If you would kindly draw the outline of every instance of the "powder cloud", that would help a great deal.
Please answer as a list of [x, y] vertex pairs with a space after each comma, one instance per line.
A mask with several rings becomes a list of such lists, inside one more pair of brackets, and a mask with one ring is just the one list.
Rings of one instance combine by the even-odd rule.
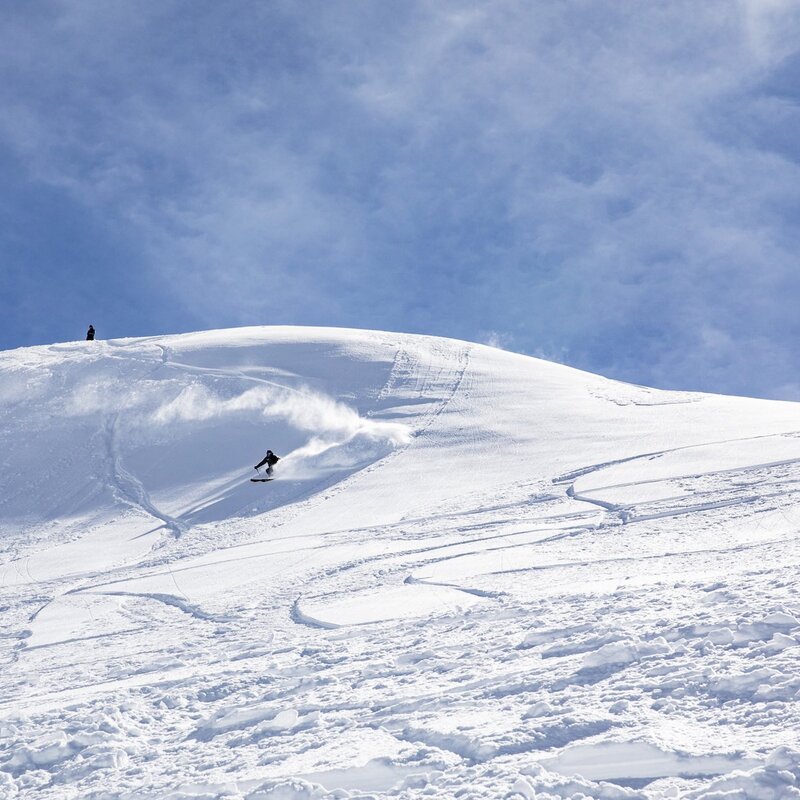
[[358, 442], [380, 443], [392, 447], [408, 443], [411, 435], [410, 429], [405, 425], [362, 417], [356, 410], [326, 395], [309, 390], [297, 390], [274, 386], [261, 386], [252, 388], [232, 397], [220, 397], [203, 385], [193, 384], [183, 388], [176, 397], [162, 404], [149, 417], [156, 425], [166, 425], [176, 422], [197, 422], [243, 414], [254, 414], [266, 419], [282, 420], [289, 426], [310, 436], [306, 444], [291, 454], [292, 460], [318, 457], [332, 448], [348, 444], [350, 454], [359, 451]]

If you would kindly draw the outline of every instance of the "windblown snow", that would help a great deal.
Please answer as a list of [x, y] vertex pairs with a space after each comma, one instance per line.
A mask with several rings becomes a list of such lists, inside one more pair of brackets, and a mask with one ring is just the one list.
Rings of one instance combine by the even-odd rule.
[[[646, 389], [484, 346], [429, 337], [349, 330], [264, 327], [140, 339], [70, 343], [0, 352], [0, 797], [45, 800], [140, 798], [274, 800], [363, 797], [786, 800], [800, 798], [800, 404]], [[249, 481], [268, 447], [282, 457], [270, 484]]]

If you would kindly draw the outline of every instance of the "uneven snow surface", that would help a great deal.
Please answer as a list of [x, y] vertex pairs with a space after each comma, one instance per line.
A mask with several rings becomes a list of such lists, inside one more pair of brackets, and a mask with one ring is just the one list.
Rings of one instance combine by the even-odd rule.
[[[427, 337], [328, 329], [254, 328], [145, 339], [72, 343], [0, 352], [0, 798], [137, 798], [285, 800], [358, 797], [438, 798], [690, 798], [694, 800], [800, 799], [800, 404], [649, 390], [487, 347]], [[249, 482], [267, 447], [283, 457], [270, 484]]]

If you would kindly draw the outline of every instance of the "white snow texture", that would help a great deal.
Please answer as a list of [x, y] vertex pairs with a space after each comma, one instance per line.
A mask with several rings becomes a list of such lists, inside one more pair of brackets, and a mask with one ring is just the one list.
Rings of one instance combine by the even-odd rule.
[[[800, 404], [646, 389], [479, 345], [428, 337], [352, 330], [266, 327], [138, 339], [70, 343], [0, 352], [0, 797], [15, 800], [402, 798], [800, 800], [800, 736]], [[271, 483], [250, 482], [267, 447], [282, 457]]]

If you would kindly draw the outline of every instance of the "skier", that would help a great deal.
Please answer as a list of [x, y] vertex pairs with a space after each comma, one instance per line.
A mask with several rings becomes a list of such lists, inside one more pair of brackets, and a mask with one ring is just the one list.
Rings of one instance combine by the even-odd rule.
[[281, 459], [270, 450], [267, 450], [265, 457], [254, 467], [257, 471], [262, 466], [266, 464], [267, 466], [266, 472], [267, 476], [271, 476], [273, 472], [273, 466]]
[[95, 330], [92, 324], [90, 324], [86, 335], [86, 340], [89, 341], [94, 340], [95, 334]]

